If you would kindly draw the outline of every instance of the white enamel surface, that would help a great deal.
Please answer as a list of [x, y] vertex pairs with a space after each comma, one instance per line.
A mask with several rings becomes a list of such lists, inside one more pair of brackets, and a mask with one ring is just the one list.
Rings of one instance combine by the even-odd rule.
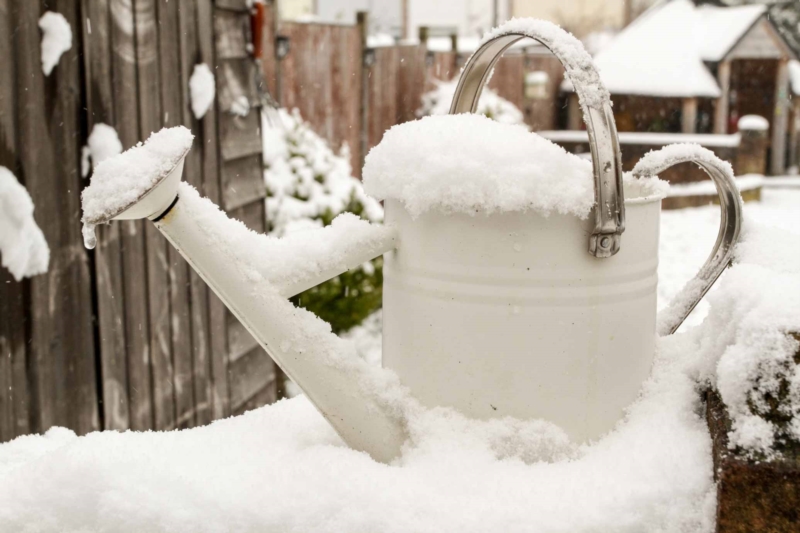
[[155, 218], [166, 210], [174, 199], [177, 193], [177, 189], [180, 182], [185, 161], [185, 157], [183, 157], [173, 170], [162, 180], [132, 205], [117, 215], [112, 218], [115, 220], [128, 220], [146, 218]]
[[398, 229], [399, 247], [385, 256], [383, 364], [397, 372], [416, 398], [428, 406], [452, 406], [470, 416], [481, 418], [512, 416], [524, 419], [543, 418], [561, 425], [574, 440], [582, 441], [597, 438], [612, 428], [635, 397], [649, 373], [654, 352], [660, 199], [627, 203], [628, 222], [619, 254], [602, 260], [591, 256], [585, 247], [592, 222], [565, 215], [541, 216], [533, 212], [480, 215], [425, 213], [413, 221], [398, 201], [386, 201], [386, 222]]
[[[399, 455], [401, 447], [406, 438], [405, 430], [398, 420], [376, 405], [374, 400], [359, 393], [358, 377], [345, 369], [327, 364], [312, 350], [301, 357], [284, 349], [280, 341], [286, 337], [273, 317], [275, 310], [268, 300], [253, 294], [253, 282], [231, 266], [231, 258], [208, 246], [208, 240], [179, 200], [164, 218], [154, 224], [206, 282], [227, 307], [279, 365], [284, 372], [303, 389], [309, 399], [351, 448], [366, 452], [378, 461], [388, 462]], [[366, 251], [357, 249], [352, 253], [355, 261], [363, 262]], [[332, 272], [328, 275], [334, 276], [342, 271]], [[218, 211], [218, 216], [225, 217], [224, 213]]]

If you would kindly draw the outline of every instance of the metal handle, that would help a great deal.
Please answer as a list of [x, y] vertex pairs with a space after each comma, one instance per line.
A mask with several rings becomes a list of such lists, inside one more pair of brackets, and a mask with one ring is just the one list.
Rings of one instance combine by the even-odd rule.
[[482, 91], [497, 61], [508, 48], [521, 39], [528, 37], [538, 41], [550, 50], [561, 62], [578, 95], [588, 133], [593, 165], [595, 193], [594, 226], [589, 242], [589, 253], [599, 258], [611, 257], [620, 250], [620, 234], [624, 231], [625, 221], [621, 158], [617, 133], [608, 93], [599, 78], [590, 57], [577, 39], [557, 26], [541, 21], [531, 21], [529, 29], [511, 31], [488, 40], [469, 58], [460, 77], [449, 114], [475, 112]]
[[738, 241], [741, 229], [743, 210], [743, 203], [730, 165], [716, 157], [709, 150], [696, 146], [688, 150], [682, 149], [687, 145], [681, 145], [681, 150], [676, 150], [676, 144], [646, 154], [637, 164], [632, 171], [634, 176], [641, 177], [656, 175], [677, 164], [687, 162], [695, 163], [709, 175], [714, 183], [719, 194], [721, 217], [719, 231], [714, 248], [703, 266], [695, 277], [685, 285], [668, 306], [658, 316], [657, 331], [659, 336], [669, 335], [675, 332], [720, 276], [732, 259], [734, 247]]

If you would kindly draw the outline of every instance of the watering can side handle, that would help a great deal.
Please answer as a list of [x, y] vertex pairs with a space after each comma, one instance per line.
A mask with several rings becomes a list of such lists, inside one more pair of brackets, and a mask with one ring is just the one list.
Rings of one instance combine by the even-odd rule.
[[670, 335], [676, 331], [729, 265], [733, 259], [734, 248], [740, 237], [743, 215], [743, 203], [730, 166], [707, 150], [699, 147], [676, 155], [669, 152], [678, 147], [674, 145], [646, 154], [637, 164], [631, 173], [638, 178], [656, 175], [679, 163], [690, 162], [697, 164], [710, 176], [717, 190], [720, 201], [720, 226], [716, 241], [711, 253], [697, 275], [685, 285], [664, 310], [659, 313], [657, 320], [657, 332], [659, 336]]
[[[552, 35], [538, 32], [535, 25], [528, 30], [503, 34], [486, 41], [468, 60], [459, 79], [450, 110], [450, 114], [475, 112], [482, 92], [496, 63], [507, 49], [523, 38], [532, 38], [545, 46], [560, 60], [578, 95], [588, 133], [593, 165], [595, 192], [594, 226], [589, 241], [589, 252], [597, 258], [611, 257], [619, 251], [621, 234], [624, 230], [625, 220], [621, 157], [615, 123], [609, 97], [590, 61], [585, 61], [578, 55], [561, 52], [563, 46], [557, 46]], [[568, 40], [571, 36], [561, 29], [557, 29], [557, 36]]]

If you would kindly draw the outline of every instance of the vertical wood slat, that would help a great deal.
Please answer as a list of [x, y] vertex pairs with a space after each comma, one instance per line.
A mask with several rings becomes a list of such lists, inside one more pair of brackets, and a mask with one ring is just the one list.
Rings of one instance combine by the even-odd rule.
[[[101, 388], [103, 428], [120, 430], [130, 428], [129, 398], [122, 289], [123, 285], [119, 224], [98, 227], [97, 246], [94, 252], [95, 297], [97, 301], [97, 322], [100, 356]], [[80, 25], [82, 31], [87, 115], [87, 135], [95, 124], [102, 123], [115, 126], [111, 66], [111, 34], [108, 2], [82, 0], [84, 23]]]
[[[212, 382], [212, 414], [214, 419], [226, 417], [230, 415], [230, 404], [228, 383], [226, 310], [220, 299], [211, 291], [207, 291], [208, 297], [209, 329], [209, 341]], [[202, 139], [204, 148], [202, 157], [203, 189], [204, 195], [219, 205], [221, 200], [219, 168], [218, 107], [215, 101], [214, 106], [206, 115], [202, 121]], [[211, 0], [197, 0], [197, 8], [200, 60], [213, 68], [216, 64], [215, 58], [213, 25], [214, 7]]]
[[[176, 428], [194, 427], [194, 395], [192, 378], [191, 313], [189, 286], [189, 272], [187, 263], [173, 246], [167, 245], [169, 301], [170, 350], [172, 359], [175, 420]], [[179, 1], [158, 0], [159, 68], [159, 74], [161, 101], [162, 127], [171, 127], [181, 124], [183, 120], [183, 83], [180, 40], [182, 36], [179, 18]]]
[[[51, 252], [49, 272], [31, 279], [31, 325], [30, 363], [35, 430], [45, 430], [54, 425], [64, 425], [85, 433], [99, 428], [91, 307], [91, 290], [87, 257], [82, 247], [79, 229], [79, 137], [73, 134], [78, 128], [78, 114], [81, 109], [78, 52], [75, 48], [65, 53], [51, 75], [45, 80], [41, 69], [39, 19], [41, 12], [38, 2], [15, 2], [12, 23], [15, 28], [16, 68], [18, 108], [18, 141], [22, 176], [29, 193], [37, 200], [35, 218], [49, 244]], [[64, 0], [53, 6], [74, 26], [78, 16], [78, 2]]]
[[[30, 431], [30, 413], [28, 407], [28, 392], [26, 371], [27, 346], [25, 340], [26, 313], [25, 302], [25, 283], [15, 281], [6, 269], [0, 267], [0, 443]], [[18, 158], [16, 136], [16, 102], [14, 80], [15, 62], [11, 16], [9, 0], [0, 0], [0, 67], [2, 71], [11, 74], [0, 77], [0, 166], [4, 166], [14, 173], [18, 172]]]
[[[150, 372], [151, 357], [149, 342], [150, 325], [148, 319], [144, 221], [126, 221], [110, 225], [119, 227], [122, 253], [124, 315], [131, 429], [144, 430], [153, 428], [152, 382]], [[124, 149], [128, 148], [139, 142], [139, 96], [137, 68], [137, 55], [134, 4], [125, 0], [110, 0], [111, 43], [112, 47], [112, 80], [115, 126]]]
[[[209, 148], [202, 143], [201, 124], [193, 115], [189, 90], [189, 81], [196, 64], [200, 62], [200, 54], [196, 2], [192, 0], [180, 0], [179, 16], [180, 32], [180, 86], [182, 90], [182, 123], [195, 133], [194, 149], [187, 155], [184, 171], [184, 180], [202, 191], [202, 152]], [[212, 420], [209, 344], [208, 290], [204, 282], [195, 271], [189, 267], [189, 300], [191, 304], [191, 359], [192, 385], [195, 419], [197, 425], [206, 424]], [[213, 120], [214, 110], [212, 105], [206, 116]], [[179, 353], [175, 347], [177, 357]]]
[[[250, 57], [241, 53], [240, 46], [235, 44], [249, 39], [249, 14], [246, 10], [220, 13], [217, 9], [218, 21], [225, 21], [215, 25], [216, 64], [220, 152], [218, 192], [221, 205], [235, 218], [245, 217], [255, 231], [264, 232], [266, 228], [265, 198], [266, 192], [263, 180], [260, 108], [256, 92], [254, 62]], [[242, 365], [232, 364], [230, 358], [230, 341], [226, 345], [225, 360], [229, 391], [228, 409], [232, 410], [244, 404], [253, 405], [253, 396], [265, 400], [275, 398], [275, 366], [267, 354], [259, 347], [253, 356], [261, 363], [252, 367], [247, 379], [247, 387], [243, 383]], [[249, 112], [243, 117], [233, 115], [230, 103], [240, 97], [246, 97], [252, 106]], [[230, 340], [230, 332], [226, 330], [226, 340]], [[218, 33], [224, 31], [232, 34], [223, 36]]]
[[297, 108], [303, 117], [317, 133], [327, 139], [335, 151], [345, 143], [349, 146], [354, 172], [358, 172], [361, 158], [359, 149], [361, 76], [361, 47], [359, 29], [354, 26], [294, 23], [290, 22], [281, 24], [281, 34], [290, 37], [291, 51], [281, 64], [282, 106], [288, 109]]
[[[154, 429], [171, 429], [175, 427], [174, 370], [172, 359], [169, 288], [169, 261], [166, 241], [152, 224], [145, 223], [147, 290], [147, 306], [149, 325], [149, 343], [153, 392]], [[161, 51], [160, 33], [166, 37], [166, 32], [159, 32], [157, 0], [137, 0], [134, 13], [135, 25], [139, 100], [140, 138], [145, 139], [153, 132], [161, 129], [165, 116], [161, 104], [160, 93], [161, 89], [159, 55]]]

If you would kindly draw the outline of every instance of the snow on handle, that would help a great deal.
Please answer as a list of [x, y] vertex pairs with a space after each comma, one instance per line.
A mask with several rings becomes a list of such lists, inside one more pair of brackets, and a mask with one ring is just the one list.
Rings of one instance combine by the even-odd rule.
[[714, 248], [703, 266], [695, 277], [687, 283], [668, 306], [657, 315], [657, 331], [659, 335], [669, 335], [675, 332], [731, 262], [734, 247], [738, 240], [741, 228], [743, 208], [741, 196], [737, 187], [732, 167], [729, 163], [720, 159], [710, 150], [695, 144], [673, 144], [656, 151], [649, 151], [634, 167], [632, 175], [643, 178], [655, 176], [674, 165], [681, 163], [695, 163], [711, 177], [719, 194], [721, 210], [720, 228]]
[[512, 34], [536, 34], [541, 42], [550, 49], [564, 62], [568, 76], [575, 86], [579, 88], [579, 97], [583, 106], [600, 109], [611, 100], [608, 91], [603, 84], [591, 56], [586, 50], [582, 42], [571, 34], [552, 22], [531, 18], [514, 18], [486, 33], [481, 40], [482, 45], [497, 37]]

